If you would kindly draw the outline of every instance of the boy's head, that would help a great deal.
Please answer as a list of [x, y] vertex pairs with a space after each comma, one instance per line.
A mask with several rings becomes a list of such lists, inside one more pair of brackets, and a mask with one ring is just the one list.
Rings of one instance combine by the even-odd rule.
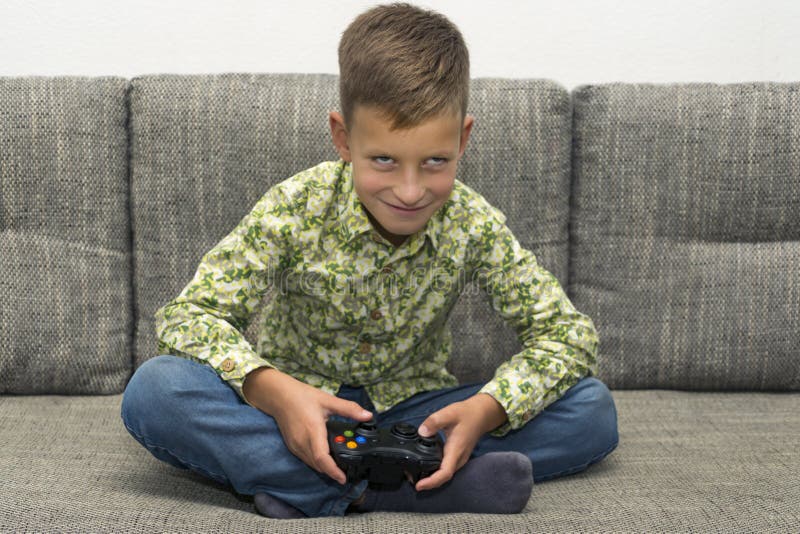
[[375, 107], [385, 113], [394, 128], [402, 129], [417, 125], [425, 120], [446, 110], [460, 113], [462, 120], [466, 114], [469, 85], [469, 55], [463, 38], [457, 27], [441, 14], [406, 4], [391, 4], [374, 7], [358, 16], [343, 33], [339, 46], [340, 88], [340, 106], [347, 126], [351, 125], [355, 106]]
[[354, 188], [374, 227], [388, 240], [398, 246], [410, 235], [420, 230], [449, 197], [454, 184], [457, 162], [463, 153], [474, 120], [466, 114], [469, 85], [469, 65], [467, 49], [458, 29], [442, 15], [405, 4], [393, 4], [373, 8], [356, 18], [344, 33], [339, 46], [341, 113], [331, 112], [329, 120], [334, 143], [343, 160], [351, 162]]

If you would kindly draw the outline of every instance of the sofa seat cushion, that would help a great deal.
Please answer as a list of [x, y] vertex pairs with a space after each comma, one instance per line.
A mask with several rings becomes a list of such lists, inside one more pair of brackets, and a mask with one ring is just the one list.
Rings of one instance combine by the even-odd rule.
[[378, 513], [337, 518], [278, 521], [256, 515], [251, 498], [238, 496], [225, 487], [156, 460], [127, 434], [119, 415], [121, 396], [8, 396], [0, 397], [0, 492], [0, 531], [105, 531], [110, 530], [212, 532], [310, 532], [429, 532], [652, 531], [793, 531], [800, 522], [800, 449], [796, 446], [800, 428], [800, 393], [711, 393], [614, 390], [619, 415], [620, 445], [612, 454], [583, 473], [536, 485], [524, 513], [511, 516], [459, 514], [442, 516]]

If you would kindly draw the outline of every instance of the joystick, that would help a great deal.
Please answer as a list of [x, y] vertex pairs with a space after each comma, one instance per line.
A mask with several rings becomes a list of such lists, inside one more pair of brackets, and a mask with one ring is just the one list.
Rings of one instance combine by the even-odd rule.
[[417, 437], [417, 433], [416, 429], [412, 426], [406, 423], [398, 423], [393, 426], [391, 430], [392, 434], [398, 437], [398, 438], [408, 440]]
[[379, 428], [374, 420], [360, 423], [349, 423], [337, 421], [328, 421], [327, 426], [330, 451], [337, 464], [346, 474], [349, 480], [368, 480], [371, 486], [398, 486], [408, 477], [414, 483], [436, 471], [440, 467], [443, 451], [443, 441], [437, 436], [428, 438], [419, 436], [415, 427], [406, 423], [398, 423], [389, 428]]
[[360, 434], [372, 436], [377, 434], [377, 427], [373, 420], [367, 422], [363, 422], [358, 425], [357, 430]]

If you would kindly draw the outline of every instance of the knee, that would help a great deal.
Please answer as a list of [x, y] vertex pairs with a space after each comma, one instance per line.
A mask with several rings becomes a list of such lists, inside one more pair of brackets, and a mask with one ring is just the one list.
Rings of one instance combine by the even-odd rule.
[[162, 395], [169, 387], [170, 378], [180, 367], [183, 359], [176, 356], [166, 355], [162, 355], [149, 359], [137, 368], [127, 385], [124, 392], [124, 399], [129, 401], [136, 400], [145, 400], [150, 398], [154, 395]]
[[588, 377], [576, 384], [573, 399], [575, 403], [579, 420], [578, 427], [586, 445], [590, 449], [586, 452], [589, 456], [598, 460], [610, 452], [617, 446], [618, 439], [617, 413], [613, 398], [607, 386], [599, 380], [593, 377]]
[[186, 374], [184, 367], [188, 360], [176, 356], [162, 355], [148, 360], [139, 367], [129, 381], [123, 395], [121, 410], [122, 417], [129, 429], [136, 426], [136, 421], [149, 414], [160, 411], [171, 405], [170, 398], [174, 395], [179, 377]]

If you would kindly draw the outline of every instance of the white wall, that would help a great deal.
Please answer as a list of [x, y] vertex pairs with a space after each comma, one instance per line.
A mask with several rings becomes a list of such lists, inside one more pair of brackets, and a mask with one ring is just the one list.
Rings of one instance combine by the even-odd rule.
[[[460, 27], [470, 48], [473, 77], [488, 76], [550, 78], [570, 89], [580, 84], [616, 81], [677, 82], [800, 81], [800, 3], [796, 0], [561, 0], [501, 1], [479, 0], [419, 0], [418, 4], [444, 13]], [[0, 76], [41, 75], [117, 75], [127, 77], [151, 73], [285, 72], [338, 72], [336, 49], [341, 32], [358, 13], [379, 2], [358, 0], [127, 0], [0, 0]]]

